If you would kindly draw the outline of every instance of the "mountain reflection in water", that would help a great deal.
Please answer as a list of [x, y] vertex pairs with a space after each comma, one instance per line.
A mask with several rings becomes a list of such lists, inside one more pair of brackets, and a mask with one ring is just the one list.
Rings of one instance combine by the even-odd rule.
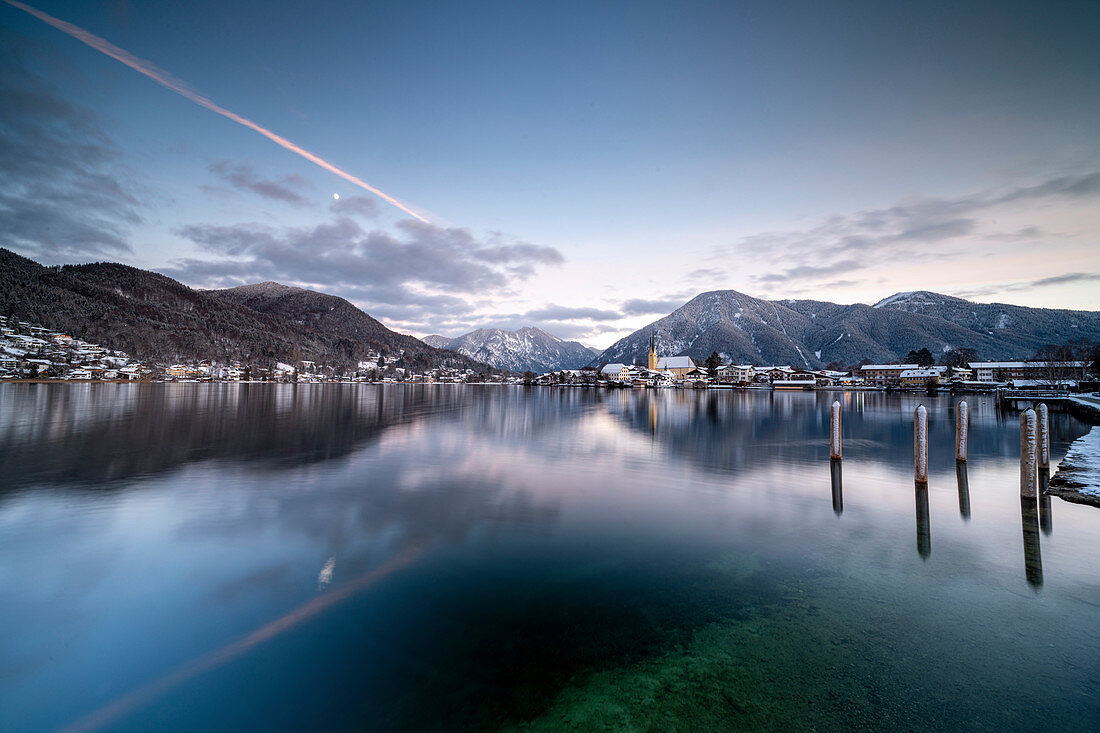
[[[1037, 719], [1063, 730], [1089, 729], [1100, 717], [1095, 685], [1100, 679], [1100, 514], [1092, 507], [1019, 499], [1018, 418], [996, 412], [990, 398], [971, 397], [969, 463], [954, 462], [954, 398], [919, 395], [486, 387], [451, 385], [2, 385], [0, 393], [0, 623], [0, 729], [365, 728], [375, 730], [594, 729], [1029, 729]], [[922, 401], [929, 409], [930, 482], [913, 485], [912, 413]], [[1051, 414], [1052, 460], [1088, 428], [1064, 413]], [[829, 406], [837, 398], [844, 408], [844, 460], [828, 459]]]

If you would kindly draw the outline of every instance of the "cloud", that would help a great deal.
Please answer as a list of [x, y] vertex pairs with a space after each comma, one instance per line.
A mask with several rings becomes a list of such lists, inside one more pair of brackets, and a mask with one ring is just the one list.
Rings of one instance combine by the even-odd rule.
[[218, 161], [208, 166], [209, 170], [217, 175], [223, 180], [239, 189], [250, 191], [264, 198], [299, 205], [308, 203], [307, 199], [296, 191], [309, 187], [309, 182], [304, 178], [296, 174], [287, 175], [278, 180], [268, 179], [260, 177], [249, 163], [233, 163], [229, 161]]
[[644, 299], [631, 299], [621, 302], [620, 310], [624, 316], [656, 314], [667, 314], [685, 304], [689, 298], [681, 297], [672, 297], [674, 298], [648, 300]]
[[180, 227], [175, 232], [213, 255], [209, 258], [184, 258], [161, 272], [200, 287], [226, 287], [266, 280], [297, 284], [346, 297], [376, 313], [408, 324], [429, 322], [430, 313], [443, 311], [452, 316], [474, 310], [468, 297], [498, 294], [533, 274], [539, 267], [564, 261], [557, 249], [510, 240], [499, 233], [483, 239], [462, 228], [445, 228], [412, 220], [398, 222], [394, 231], [366, 230], [350, 217], [342, 217], [310, 227], [280, 228], [255, 223], [230, 225], [194, 224]]
[[372, 220], [377, 218], [380, 213], [380, 207], [376, 199], [360, 196], [347, 196], [333, 202], [330, 208], [335, 213], [345, 215], [355, 215], [365, 219]]
[[524, 318], [532, 320], [564, 320], [568, 321], [581, 320], [591, 320], [596, 321], [617, 320], [623, 317], [618, 311], [586, 307], [570, 307], [550, 304], [542, 308], [531, 310], [524, 314]]
[[1077, 282], [1088, 282], [1100, 280], [1100, 273], [1081, 273], [1077, 272], [1043, 278], [1031, 281], [1013, 289], [1027, 289], [1052, 285], [1065, 284]]
[[911, 228], [896, 235], [895, 241], [936, 242], [961, 236], [971, 233], [974, 229], [976, 223], [973, 219], [965, 218], [957, 218], [944, 221], [935, 221], [927, 223], [918, 223]]
[[130, 228], [141, 221], [142, 207], [133, 190], [131, 175], [115, 142], [103, 132], [91, 110], [61, 99], [49, 85], [29, 71], [27, 43], [21, 37], [0, 28], [0, 172], [0, 238], [6, 245], [43, 262], [62, 262], [93, 257], [114, 257], [132, 250], [127, 238]]
[[1100, 273], [1094, 273], [1073, 272], [1033, 280], [1003, 283], [975, 289], [970, 289], [957, 291], [951, 294], [964, 298], [984, 297], [999, 293], [1024, 291], [1042, 287], [1100, 281]]
[[857, 269], [862, 265], [856, 260], [849, 259], [823, 266], [816, 266], [806, 265], [790, 268], [781, 272], [776, 272], [752, 277], [756, 283], [783, 283], [793, 280], [823, 277]]
[[715, 268], [701, 268], [691, 271], [685, 275], [685, 279], [690, 281], [713, 280], [723, 278], [727, 276], [726, 271]]
[[1043, 230], [1038, 227], [1033, 225], [1029, 225], [1012, 232], [1000, 232], [986, 235], [984, 238], [989, 241], [1004, 242], [1022, 242], [1033, 241], [1042, 238], [1050, 238], [1060, 236]]
[[819, 290], [826, 286], [825, 279], [840, 273], [852, 274], [897, 262], [913, 262], [1004, 255], [1004, 247], [1025, 245], [1048, 235], [1034, 223], [1020, 224], [1019, 218], [1032, 208], [1038, 212], [1059, 204], [1080, 206], [1083, 201], [1100, 196], [1100, 172], [1088, 171], [1052, 177], [1037, 183], [971, 193], [953, 197], [919, 197], [884, 208], [828, 217], [815, 226], [801, 230], [767, 232], [742, 238], [734, 244], [717, 248], [711, 258], [714, 262], [727, 262], [732, 258], [749, 267], [760, 263], [789, 262], [797, 265], [749, 277], [765, 291], [811, 284]]

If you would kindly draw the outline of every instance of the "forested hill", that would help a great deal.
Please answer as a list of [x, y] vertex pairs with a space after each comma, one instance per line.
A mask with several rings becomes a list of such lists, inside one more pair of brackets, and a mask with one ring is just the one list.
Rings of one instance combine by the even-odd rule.
[[454, 352], [430, 347], [414, 337], [392, 331], [342, 298], [272, 283], [218, 291], [195, 290], [163, 275], [116, 263], [101, 263], [47, 267], [0, 247], [0, 313], [130, 353], [136, 358], [163, 363], [198, 359], [236, 360], [255, 365], [310, 359], [320, 364], [351, 366], [374, 351], [393, 355], [404, 348], [404, 366], [413, 369], [442, 365], [490, 374], [494, 368]]
[[983, 304], [926, 291], [898, 293], [872, 306], [861, 304], [844, 305], [810, 300], [762, 300], [731, 290], [704, 292], [665, 317], [647, 325], [610, 346], [592, 364], [613, 362], [644, 363], [652, 335], [660, 355], [688, 355], [700, 362], [716, 350], [727, 362], [763, 364], [785, 364], [814, 369], [833, 363], [852, 365], [864, 359], [891, 364], [905, 358], [909, 350], [927, 348], [937, 359], [956, 349], [972, 349], [979, 358], [992, 360], [1029, 358], [1047, 344], [1059, 345], [1083, 339], [1100, 342], [1100, 312], [1034, 308], [999, 303]]

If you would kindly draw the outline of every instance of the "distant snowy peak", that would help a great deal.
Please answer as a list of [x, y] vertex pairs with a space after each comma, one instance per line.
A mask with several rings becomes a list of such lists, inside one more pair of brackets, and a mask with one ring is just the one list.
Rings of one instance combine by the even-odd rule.
[[435, 335], [426, 337], [422, 341], [438, 348], [449, 349], [500, 368], [519, 372], [530, 371], [538, 373], [578, 368], [589, 362], [598, 352], [577, 342], [566, 341], [535, 327], [528, 326], [512, 331], [497, 329], [479, 329], [453, 339]]
[[919, 312], [929, 308], [944, 306], [951, 302], [962, 302], [961, 299], [928, 291], [911, 291], [896, 293], [875, 303], [872, 307], [877, 309], [886, 308], [891, 308], [915, 312]]
[[258, 283], [244, 285], [232, 288], [225, 289], [225, 292], [229, 292], [251, 297], [256, 297], [260, 296], [273, 298], [287, 295], [293, 293], [299, 293], [310, 292], [302, 288], [287, 285], [272, 281], [266, 281]]
[[447, 348], [447, 345], [452, 339], [437, 334], [433, 334], [420, 339], [426, 344], [434, 348]]

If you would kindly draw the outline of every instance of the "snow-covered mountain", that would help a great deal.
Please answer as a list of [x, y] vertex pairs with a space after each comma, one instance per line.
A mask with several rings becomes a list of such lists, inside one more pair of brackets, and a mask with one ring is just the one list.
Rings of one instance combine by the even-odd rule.
[[1081, 338], [1100, 339], [1100, 312], [1042, 309], [1002, 304], [983, 304], [925, 291], [894, 294], [871, 307], [863, 304], [845, 305], [809, 300], [765, 301], [731, 290], [704, 292], [669, 315], [629, 335], [600, 354], [592, 363], [645, 361], [651, 331], [655, 335], [659, 355], [687, 354], [700, 361], [715, 350], [729, 361], [760, 364], [781, 364], [817, 368], [835, 361], [851, 365], [864, 358], [879, 362], [902, 360], [911, 349], [929, 348], [937, 357], [956, 348], [974, 348], [982, 359], [1030, 358], [1044, 344], [1060, 344]]
[[529, 371], [537, 373], [578, 368], [590, 362], [598, 352], [574, 341], [565, 341], [536, 327], [524, 327], [514, 331], [495, 329], [480, 329], [452, 339], [437, 335], [428, 336], [421, 340], [431, 346], [451, 350], [499, 368], [520, 372]]

